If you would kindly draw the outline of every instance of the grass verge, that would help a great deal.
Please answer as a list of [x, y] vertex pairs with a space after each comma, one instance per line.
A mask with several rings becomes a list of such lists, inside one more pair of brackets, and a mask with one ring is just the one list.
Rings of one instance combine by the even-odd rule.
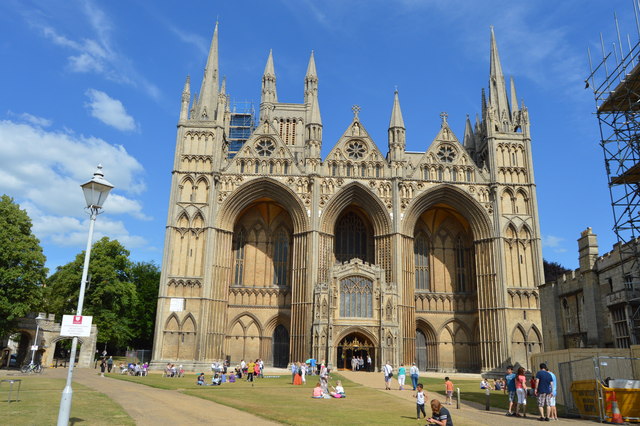
[[[19, 401], [7, 402], [9, 383], [2, 383], [0, 387], [0, 423], [15, 425], [35, 425], [56, 424], [60, 403], [61, 393], [65, 385], [65, 379], [53, 379], [35, 375], [16, 377], [22, 380]], [[133, 419], [117, 404], [105, 395], [75, 382], [73, 388], [73, 398], [70, 419], [70, 424], [113, 425], [135, 425]], [[17, 383], [14, 384], [12, 399], [17, 395]], [[1, 379], [13, 379], [14, 377], [4, 377]]]

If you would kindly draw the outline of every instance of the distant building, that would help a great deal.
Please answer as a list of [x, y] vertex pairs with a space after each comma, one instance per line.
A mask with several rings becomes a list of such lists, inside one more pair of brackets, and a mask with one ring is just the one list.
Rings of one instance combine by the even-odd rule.
[[[230, 111], [226, 86], [218, 78], [218, 32], [216, 27], [199, 95], [192, 97], [189, 79], [184, 86], [177, 133], [155, 335], [153, 360], [158, 365], [178, 361], [187, 368], [198, 368], [217, 359], [229, 358], [232, 363], [261, 357], [267, 365], [286, 366], [288, 362], [326, 359], [333, 367], [350, 368], [352, 356], [371, 356], [374, 365], [418, 362], [421, 369], [452, 371], [501, 371], [509, 362], [526, 365], [530, 355], [543, 348], [537, 286], [543, 281], [542, 260], [528, 110], [518, 102], [513, 81], [506, 83], [492, 29], [488, 96], [483, 92], [475, 125], [467, 118], [463, 142], [452, 132], [444, 112], [436, 136], [417, 127], [414, 133], [422, 145], [419, 152], [406, 151], [406, 132], [397, 91], [389, 94], [390, 119], [385, 151], [372, 138], [359, 118], [357, 105], [345, 119], [343, 135], [336, 141], [324, 141], [316, 66], [313, 52], [301, 85], [301, 103], [278, 102], [274, 58], [270, 52], [262, 79], [259, 119], [254, 130], [248, 116]], [[322, 145], [331, 143], [330, 153], [322, 159]]]
[[[633, 252], [619, 243], [613, 246], [613, 250], [599, 257], [597, 237], [588, 227], [578, 241], [580, 267], [555, 282], [546, 283], [540, 286], [543, 332], [546, 351], [572, 348], [593, 347], [628, 348], [632, 345], [639, 343], [640, 324], [633, 320], [634, 313], [640, 306], [640, 288], [628, 271], [635, 260]], [[640, 244], [637, 240], [628, 244]]]

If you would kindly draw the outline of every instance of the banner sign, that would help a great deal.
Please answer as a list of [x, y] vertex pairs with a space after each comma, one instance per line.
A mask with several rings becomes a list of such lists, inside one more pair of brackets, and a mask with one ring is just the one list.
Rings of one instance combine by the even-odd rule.
[[71, 337], [89, 337], [91, 333], [92, 316], [63, 315], [60, 332], [60, 336]]

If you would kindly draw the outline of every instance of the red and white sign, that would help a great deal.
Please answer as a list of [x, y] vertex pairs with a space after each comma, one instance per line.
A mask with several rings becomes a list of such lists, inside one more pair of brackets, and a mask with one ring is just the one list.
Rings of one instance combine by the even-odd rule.
[[71, 337], [89, 337], [91, 333], [92, 316], [63, 315], [60, 332], [60, 336]]

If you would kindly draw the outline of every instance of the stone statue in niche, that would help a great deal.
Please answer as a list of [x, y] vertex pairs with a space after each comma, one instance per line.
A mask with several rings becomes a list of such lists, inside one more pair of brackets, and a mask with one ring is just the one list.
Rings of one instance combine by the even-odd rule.
[[358, 124], [357, 122], [353, 124], [352, 131], [352, 136], [360, 136], [360, 131], [359, 122]]

